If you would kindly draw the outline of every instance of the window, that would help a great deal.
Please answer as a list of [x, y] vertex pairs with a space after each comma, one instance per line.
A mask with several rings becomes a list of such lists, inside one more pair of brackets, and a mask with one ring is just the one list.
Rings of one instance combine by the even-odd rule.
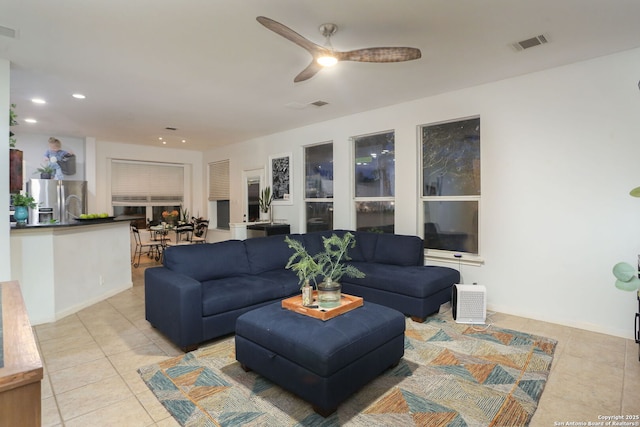
[[333, 143], [323, 143], [321, 144], [305, 147], [304, 151], [305, 165], [305, 208], [306, 232], [330, 230], [333, 229]]
[[354, 169], [355, 195], [356, 229], [363, 231], [372, 231], [388, 233], [394, 233], [395, 193], [395, 131], [381, 133], [357, 137], [353, 138], [354, 142], [354, 156], [355, 164]]
[[478, 219], [481, 190], [480, 179], [480, 117], [421, 126], [422, 174], [422, 187], [421, 192], [424, 244], [427, 254], [444, 255], [451, 252], [479, 255], [479, 232]]
[[215, 212], [216, 224], [216, 228], [223, 229], [229, 229], [230, 215], [230, 205], [229, 160], [224, 160], [209, 164], [209, 195], [208, 200], [215, 203], [211, 208]]
[[179, 210], [184, 203], [185, 169], [184, 165], [118, 160], [111, 160], [111, 196], [114, 215], [121, 218], [126, 217], [136, 221], [137, 225], [144, 226], [147, 219], [153, 223], [158, 223], [162, 221], [162, 210]]

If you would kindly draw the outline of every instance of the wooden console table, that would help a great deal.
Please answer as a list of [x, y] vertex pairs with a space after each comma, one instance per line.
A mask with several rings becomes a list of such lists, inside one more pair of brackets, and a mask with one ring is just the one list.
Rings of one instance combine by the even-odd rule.
[[43, 369], [42, 364], [19, 285], [17, 281], [0, 282], [3, 347], [3, 364], [0, 368], [0, 426], [41, 426], [41, 381], [43, 377]]

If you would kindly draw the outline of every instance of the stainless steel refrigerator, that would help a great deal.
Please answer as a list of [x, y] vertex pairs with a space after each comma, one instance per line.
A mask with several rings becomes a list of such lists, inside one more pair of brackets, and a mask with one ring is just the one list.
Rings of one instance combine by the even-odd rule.
[[72, 222], [83, 213], [87, 213], [87, 181], [40, 179], [31, 179], [27, 184], [27, 191], [35, 200], [37, 207], [30, 210], [29, 224], [45, 224], [55, 222], [61, 224], [67, 224]]

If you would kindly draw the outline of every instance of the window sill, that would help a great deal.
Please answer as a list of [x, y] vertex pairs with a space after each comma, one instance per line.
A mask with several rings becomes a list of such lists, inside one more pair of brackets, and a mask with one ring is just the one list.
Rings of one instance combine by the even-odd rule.
[[446, 251], [430, 250], [424, 250], [424, 256], [426, 261], [443, 262], [458, 264], [470, 265], [479, 266], [484, 264], [484, 259], [477, 255], [471, 254], [462, 254], [451, 252]]

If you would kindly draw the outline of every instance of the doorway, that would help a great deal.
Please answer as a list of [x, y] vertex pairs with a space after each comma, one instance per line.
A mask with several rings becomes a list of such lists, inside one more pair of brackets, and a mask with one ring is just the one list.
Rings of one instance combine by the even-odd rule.
[[243, 209], [243, 222], [254, 222], [259, 221], [260, 217], [259, 202], [260, 192], [263, 187], [264, 179], [264, 169], [245, 170], [243, 173], [244, 204]]

